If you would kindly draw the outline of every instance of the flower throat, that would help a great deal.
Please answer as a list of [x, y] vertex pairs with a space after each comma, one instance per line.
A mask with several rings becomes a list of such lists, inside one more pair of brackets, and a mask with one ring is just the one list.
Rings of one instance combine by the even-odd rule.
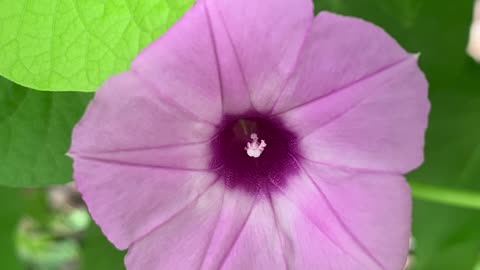
[[219, 176], [225, 183], [228, 188], [241, 189], [251, 193], [264, 192], [269, 193], [286, 184], [289, 175], [294, 174], [298, 168], [293, 156], [297, 151], [297, 138], [295, 134], [290, 131], [277, 119], [270, 117], [266, 117], [256, 114], [248, 114], [237, 116], [228, 116], [224, 118], [215, 138], [211, 144], [214, 156], [212, 162], [212, 167], [219, 168], [217, 172]]

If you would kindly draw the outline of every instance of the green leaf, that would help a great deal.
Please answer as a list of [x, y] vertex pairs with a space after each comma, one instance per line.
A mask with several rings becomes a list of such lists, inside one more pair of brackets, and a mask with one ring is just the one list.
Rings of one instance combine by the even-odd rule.
[[36, 89], [58, 91], [72, 90], [85, 91], [93, 91], [108, 77], [128, 68], [130, 62], [139, 51], [169, 28], [185, 11], [194, 2], [192, 0], [19, 0], [0, 0], [0, 74], [22, 85]]
[[[426, 140], [426, 157], [424, 165], [409, 175], [408, 179], [413, 183], [412, 188], [425, 187], [425, 184], [469, 191], [476, 195], [480, 190], [480, 66], [472, 61], [465, 53], [473, 11], [473, 1], [459, 1], [452, 5], [449, 1], [427, 0], [360, 0], [356, 1], [344, 0], [316, 0], [317, 10], [325, 9], [366, 19], [382, 27], [400, 42], [408, 51], [421, 53], [420, 64], [427, 76], [430, 83], [430, 97], [432, 108]], [[480, 211], [461, 209], [415, 199], [413, 231], [417, 241], [415, 270], [472, 270], [478, 258], [480, 250]], [[418, 189], [413, 193], [418, 194]]]
[[72, 128], [79, 119], [92, 95], [87, 93], [58, 93], [34, 91], [20, 86], [0, 77], [0, 185], [15, 186], [40, 186], [58, 183], [64, 183], [72, 180], [71, 160], [65, 154], [69, 147]]

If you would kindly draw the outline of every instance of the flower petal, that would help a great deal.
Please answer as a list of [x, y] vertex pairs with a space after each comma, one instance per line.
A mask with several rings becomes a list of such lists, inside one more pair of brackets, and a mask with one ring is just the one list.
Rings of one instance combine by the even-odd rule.
[[205, 0], [206, 4], [209, 9], [215, 32], [222, 42], [230, 41], [243, 78], [250, 92], [251, 100], [255, 109], [261, 112], [269, 112], [274, 102], [295, 66], [299, 52], [307, 34], [309, 27], [313, 20], [313, 6], [311, 0], [286, 0], [282, 1], [272, 0], [244, 0], [240, 1], [220, 0]]
[[[382, 267], [388, 270], [403, 269], [408, 254], [411, 231], [411, 213], [412, 205], [410, 188], [404, 177], [399, 175], [371, 173], [357, 173], [339, 175], [337, 170], [326, 167], [323, 168], [315, 164], [304, 165], [306, 169], [320, 189], [325, 193], [326, 198], [346, 227], [351, 230], [351, 234], [356, 236], [358, 241], [364, 244], [364, 248], [384, 266]], [[321, 180], [327, 176], [329, 181]], [[333, 174], [340, 176], [334, 178]]]
[[177, 107], [169, 103], [167, 99], [163, 99], [157, 95], [156, 91], [144, 83], [133, 72], [125, 72], [109, 79], [97, 92], [96, 96], [90, 104], [82, 119], [76, 126], [73, 132], [72, 144], [70, 154], [89, 154], [93, 153], [123, 151], [138, 149], [150, 150], [167, 146], [205, 142], [213, 138], [215, 127], [184, 113]]
[[216, 226], [222, 207], [222, 202], [224, 198], [225, 188], [222, 182], [217, 182], [198, 198], [172, 218], [167, 220], [161, 224], [146, 237], [135, 242], [129, 251], [125, 259], [125, 263], [128, 270], [146, 270], [181, 269], [198, 269]]
[[121, 249], [126, 249], [135, 241], [150, 233], [156, 227], [180, 212], [212, 185], [216, 181], [217, 177], [214, 173], [206, 171], [175, 170], [115, 163], [105, 161], [93, 160], [77, 157], [74, 161], [74, 178], [91, 214], [104, 233], [115, 246]]
[[282, 249], [275, 226], [274, 217], [270, 203], [266, 200], [258, 200], [254, 197], [240, 191], [226, 190], [225, 194], [221, 197], [220, 186], [216, 184], [188, 208], [167, 222], [163, 224], [145, 238], [137, 242], [131, 247], [126, 259], [127, 268], [132, 270], [149, 269], [201, 269], [205, 270], [214, 269], [250, 269], [254, 270], [273, 269], [286, 269], [285, 262], [282, 256]]
[[[273, 269], [279, 270], [288, 269], [284, 255], [282, 240], [279, 236], [276, 225], [274, 212], [269, 201], [265, 199], [261, 199], [255, 205], [251, 212], [249, 217], [240, 233], [235, 240], [223, 262], [220, 267], [215, 269], [233, 270], [242, 269], [256, 270]], [[211, 268], [205, 268], [204, 270], [213, 269]]]
[[335, 166], [353, 168], [361, 170], [382, 171], [397, 173], [405, 173], [418, 166], [423, 160], [424, 133], [427, 126], [428, 114], [430, 106], [427, 95], [428, 85], [424, 76], [417, 66], [415, 57], [411, 57], [396, 63], [370, 77], [339, 91], [300, 107], [291, 110], [281, 115], [287, 126], [299, 134], [301, 155], [310, 160]]
[[302, 155], [312, 160], [333, 165], [360, 169], [386, 171], [398, 173], [408, 172], [420, 164], [423, 160], [424, 133], [427, 125], [427, 117], [430, 106], [427, 95], [428, 85], [424, 76], [415, 62], [416, 58], [408, 54], [387, 34], [377, 26], [358, 19], [322, 12], [315, 20], [311, 33], [299, 58], [298, 68], [285, 88], [274, 109], [274, 113], [279, 114], [291, 129], [295, 131], [301, 138]]
[[194, 143], [192, 144], [178, 145], [131, 149], [122, 149], [107, 151], [86, 152], [78, 153], [70, 153], [69, 155], [74, 158], [84, 158], [92, 160], [104, 161], [104, 162], [137, 166], [153, 167], [169, 169], [200, 170], [216, 169], [211, 167], [212, 154], [210, 143]]
[[222, 116], [222, 100], [221, 86], [214, 43], [209, 28], [209, 23], [204, 4], [201, 2], [194, 5], [184, 16], [161, 37], [152, 43], [138, 55], [132, 64], [132, 69], [144, 80], [150, 83], [157, 91], [159, 96], [170, 99], [174, 103], [180, 106], [191, 114], [196, 115], [201, 119], [216, 124], [220, 123]]
[[231, 250], [238, 240], [239, 236], [243, 231], [254, 207], [255, 198], [244, 193], [227, 190], [223, 196], [220, 182], [216, 187], [214, 186], [189, 208], [158, 228], [147, 237], [134, 244], [127, 255], [126, 262], [128, 269], [136, 270], [147, 269], [202, 269], [206, 270], [213, 269], [219, 269], [224, 262], [231, 255]]
[[395, 270], [402, 269], [407, 258], [410, 233], [411, 217], [411, 198], [408, 185], [402, 176], [383, 174], [373, 174], [344, 172], [314, 164], [303, 163], [303, 172], [273, 199], [279, 222], [284, 234], [290, 240], [292, 253], [288, 257], [293, 269], [338, 269], [359, 270], [363, 269], [380, 270]]
[[373, 75], [385, 68], [408, 57], [407, 53], [381, 28], [360, 19], [338, 15], [327, 12], [321, 12], [315, 19], [310, 33], [300, 54], [297, 68], [283, 91], [272, 113], [279, 113], [312, 101], [356, 83], [360, 80]]
[[253, 208], [257, 200], [256, 196], [252, 196], [240, 190], [236, 190], [228, 189], [224, 197], [222, 211], [218, 220], [216, 229], [212, 237], [208, 248], [204, 248], [205, 255], [201, 267], [196, 268], [205, 270], [214, 269], [220, 269], [221, 266], [230, 255], [232, 249], [250, 218]]

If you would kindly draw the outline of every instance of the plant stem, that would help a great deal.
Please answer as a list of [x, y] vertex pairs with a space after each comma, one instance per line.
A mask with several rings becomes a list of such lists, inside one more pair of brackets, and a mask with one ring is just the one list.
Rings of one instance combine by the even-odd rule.
[[409, 182], [412, 190], [413, 197], [417, 199], [429, 201], [454, 206], [473, 209], [480, 210], [480, 193], [463, 190], [434, 186], [426, 184], [415, 182]]

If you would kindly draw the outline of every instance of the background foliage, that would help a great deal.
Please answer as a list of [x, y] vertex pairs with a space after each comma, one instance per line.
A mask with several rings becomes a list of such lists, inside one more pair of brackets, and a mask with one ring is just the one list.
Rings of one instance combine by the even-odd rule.
[[[68, 149], [71, 129], [83, 112], [93, 94], [74, 92], [41, 92], [29, 89], [60, 91], [69, 90], [92, 91], [110, 74], [123, 70], [140, 49], [166, 30], [191, 4], [192, 0], [90, 0], [18, 1], [0, 0], [0, 74], [7, 78], [0, 78], [0, 184], [12, 187], [38, 187], [71, 181], [71, 162], [64, 154]], [[432, 108], [427, 136], [425, 164], [407, 177], [412, 184], [427, 184], [449, 189], [467, 190], [480, 195], [480, 65], [472, 61], [465, 53], [472, 13], [473, 1], [415, 0], [315, 0], [316, 11], [325, 10], [360, 17], [380, 25], [410, 51], [421, 53], [420, 64], [429, 79]], [[472, 270], [480, 258], [480, 210], [449, 206], [415, 199], [414, 204], [415, 270]], [[20, 218], [27, 214], [43, 221], [50, 213], [49, 207], [42, 207], [44, 200], [23, 189], [0, 187], [0, 253], [2, 257], [1, 269], [23, 269], [15, 249], [14, 235]], [[122, 261], [123, 255], [109, 244], [95, 225], [91, 225], [82, 241], [81, 260], [82, 269], [124, 269]], [[42, 194], [44, 189], [38, 189], [35, 194]]]

